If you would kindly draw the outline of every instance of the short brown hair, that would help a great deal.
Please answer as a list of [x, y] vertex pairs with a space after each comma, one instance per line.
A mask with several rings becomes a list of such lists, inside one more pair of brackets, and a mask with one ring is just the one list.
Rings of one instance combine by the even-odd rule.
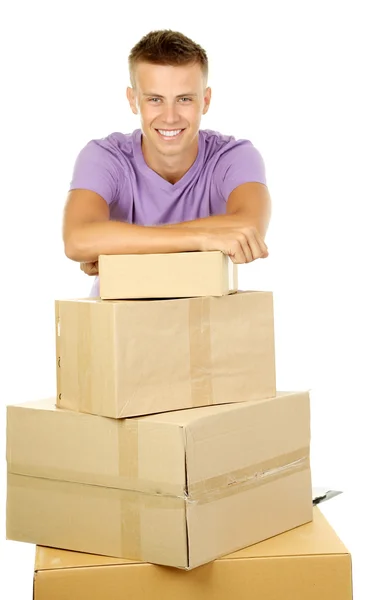
[[128, 59], [131, 82], [134, 88], [135, 83], [134, 76], [134, 69], [137, 63], [144, 62], [160, 65], [181, 66], [199, 63], [201, 67], [206, 81], [208, 76], [208, 60], [206, 52], [202, 47], [180, 32], [174, 31], [168, 29], [153, 31], [145, 35], [131, 50]]

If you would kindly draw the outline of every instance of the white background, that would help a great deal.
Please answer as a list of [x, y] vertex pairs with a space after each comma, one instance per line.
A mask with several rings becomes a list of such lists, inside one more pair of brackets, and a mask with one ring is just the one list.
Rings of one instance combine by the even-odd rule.
[[378, 239], [377, 235], [379, 102], [378, 85], [378, 22], [374, 9], [376, 2], [301, 1], [227, 2], [224, 6], [203, 2], [72, 2], [5, 2], [0, 14], [1, 72], [1, 287], [0, 338], [1, 350], [0, 573], [0, 597], [9, 600], [31, 598], [34, 546], [5, 540], [5, 405], [55, 395], [54, 299], [88, 295], [92, 281], [64, 256], [61, 235], [62, 211], [75, 157], [87, 140], [117, 131], [128, 132], [140, 126], [125, 100], [128, 50], [151, 29], [170, 28], [182, 31], [206, 48], [210, 62], [210, 84], [213, 90], [212, 107], [201, 126], [251, 140], [263, 154], [273, 203], [273, 215], [267, 239], [270, 258], [240, 268], [240, 288], [273, 290], [275, 305], [278, 389], [311, 389], [312, 404], [312, 464], [314, 485], [340, 489], [345, 493], [320, 506], [352, 554], [355, 600], [378, 597], [374, 556], [378, 533], [376, 513], [377, 465], [378, 344]]

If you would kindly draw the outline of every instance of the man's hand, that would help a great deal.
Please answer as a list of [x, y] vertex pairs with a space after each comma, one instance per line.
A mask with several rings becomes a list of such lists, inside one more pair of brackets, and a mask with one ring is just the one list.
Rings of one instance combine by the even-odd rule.
[[203, 229], [201, 232], [202, 237], [201, 248], [202, 251], [211, 251], [218, 250], [229, 256], [234, 263], [238, 264], [249, 263], [259, 258], [266, 258], [268, 255], [268, 249], [262, 237], [255, 227], [245, 226], [239, 226], [235, 227], [228, 227]]
[[98, 261], [94, 261], [96, 262], [81, 262], [80, 265], [80, 269], [86, 274], [92, 276], [94, 276], [98, 275]]

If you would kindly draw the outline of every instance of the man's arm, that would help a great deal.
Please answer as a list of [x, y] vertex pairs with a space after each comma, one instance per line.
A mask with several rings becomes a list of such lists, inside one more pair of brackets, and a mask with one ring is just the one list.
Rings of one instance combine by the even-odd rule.
[[[110, 220], [109, 206], [103, 197], [92, 191], [81, 189], [76, 189], [69, 192], [64, 211], [63, 226], [63, 238], [66, 257], [81, 263], [96, 263], [100, 254], [131, 254], [164, 253], [194, 251], [221, 251], [229, 256], [235, 264], [246, 263], [258, 258], [267, 256], [267, 250], [263, 241], [257, 235], [256, 229], [246, 221], [247, 225], [223, 227], [199, 225], [195, 227], [167, 226], [154, 227], [142, 226]], [[236, 219], [241, 218], [241, 200], [235, 196], [233, 203], [229, 205], [229, 210], [233, 211]], [[243, 220], [246, 216], [246, 211], [243, 211]]]
[[66, 256], [74, 261], [83, 262], [95, 262], [100, 254], [124, 254], [193, 251], [202, 249], [203, 239], [202, 230], [182, 230], [178, 227], [168, 231], [163, 227], [145, 227], [117, 221], [110, 220], [108, 203], [101, 196], [94, 192], [87, 190], [81, 189], [70, 191], [65, 205], [63, 221], [63, 239]]
[[267, 187], [263, 184], [255, 182], [249, 182], [237, 186], [231, 193], [228, 198], [226, 205], [226, 214], [202, 218], [177, 224], [171, 225], [168, 227], [184, 227], [188, 228], [197, 227], [208, 227], [215, 228], [226, 227], [235, 228], [254, 227], [264, 240], [271, 217], [271, 198]]
[[248, 241], [248, 247], [243, 248], [246, 260], [240, 262], [250, 262], [258, 258], [266, 258], [268, 254], [268, 248], [264, 241], [271, 217], [271, 198], [266, 185], [256, 182], [249, 182], [237, 186], [229, 195], [226, 206], [226, 214], [207, 217], [181, 223], [171, 227], [180, 227], [184, 230], [188, 230], [207, 227], [209, 231], [214, 232], [225, 230], [234, 231], [236, 235], [244, 235]]

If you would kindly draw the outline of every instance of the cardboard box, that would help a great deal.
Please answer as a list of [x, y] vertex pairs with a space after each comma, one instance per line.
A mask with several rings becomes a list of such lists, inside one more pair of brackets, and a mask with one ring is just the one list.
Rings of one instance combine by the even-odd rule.
[[276, 394], [273, 297], [272, 292], [239, 292], [230, 296], [168, 300], [103, 300], [90, 298], [79, 300], [61, 300], [56, 302], [57, 376], [57, 406], [72, 410], [116, 418], [128, 417], [207, 405], [246, 401], [271, 397]]
[[191, 569], [226, 554], [307, 522], [312, 519], [312, 493], [309, 461], [310, 427], [309, 394], [304, 392], [282, 394], [267, 400], [178, 411], [139, 418], [118, 420], [57, 409], [52, 400], [7, 407], [7, 455], [8, 477], [7, 514], [7, 538], [13, 540]]
[[318, 508], [314, 508], [313, 520], [309, 523], [188, 572], [160, 566], [41, 547], [36, 548], [34, 588], [34, 600], [124, 600], [128, 598], [135, 600], [178, 600], [266, 600], [353, 600], [351, 555]]
[[99, 255], [99, 272], [100, 298], [105, 299], [162, 298], [198, 297], [211, 296], [222, 296], [238, 291], [238, 276], [237, 267], [228, 256], [218, 251], [212, 252], [191, 252], [160, 254], [122, 255]]

